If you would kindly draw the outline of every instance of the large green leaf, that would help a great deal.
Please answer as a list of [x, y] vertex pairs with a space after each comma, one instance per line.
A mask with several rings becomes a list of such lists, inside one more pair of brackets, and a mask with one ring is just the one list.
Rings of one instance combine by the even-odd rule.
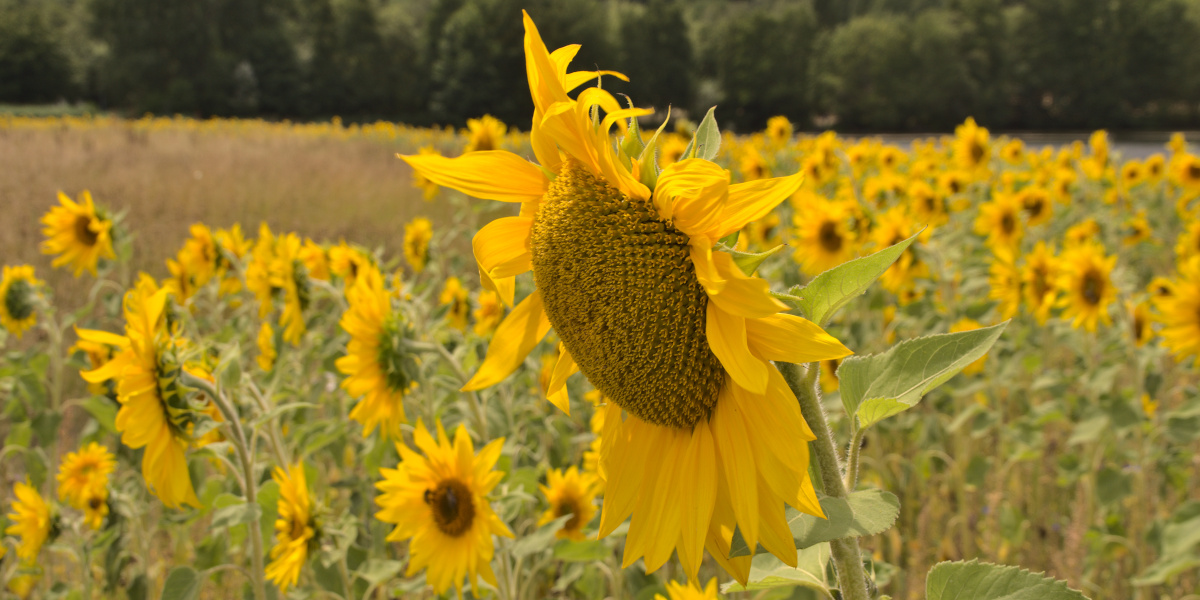
[[590, 540], [574, 541], [565, 539], [558, 541], [554, 547], [553, 556], [557, 559], [569, 562], [582, 562], [591, 563], [602, 560], [611, 554], [611, 550], [600, 540]]
[[833, 596], [824, 578], [831, 551], [828, 542], [797, 551], [797, 565], [794, 569], [770, 554], [758, 555], [753, 559], [748, 583], [744, 586], [736, 582], [727, 583], [721, 588], [722, 593], [753, 591], [784, 587], [805, 587], [815, 592], [818, 598], [827, 598], [832, 600]]
[[867, 427], [916, 405], [925, 394], [948, 380], [976, 360], [985, 355], [1007, 326], [1006, 321], [998, 325], [964, 332], [928, 336], [905, 341], [880, 354], [848, 358], [839, 366], [838, 373], [842, 401], [849, 415], [857, 415], [861, 427]]
[[161, 595], [161, 600], [194, 600], [199, 598], [202, 579], [196, 570], [188, 566], [180, 566], [172, 569], [165, 580]]
[[242, 502], [233, 505], [220, 508], [214, 511], [210, 527], [214, 529], [218, 528], [250, 523], [262, 516], [263, 509], [258, 503], [253, 504]]
[[1156, 585], [1164, 584], [1179, 574], [1200, 566], [1200, 556], [1197, 552], [1200, 548], [1200, 501], [1191, 501], [1180, 506], [1162, 528], [1160, 558], [1131, 581], [1137, 586]]
[[1070, 589], [1065, 582], [1027, 571], [1018, 567], [981, 563], [973, 560], [968, 562], [943, 562], [933, 567], [927, 577], [926, 600], [1087, 600], [1081, 592]]
[[[851, 494], [845, 499], [828, 496], [820, 498], [819, 502], [826, 515], [825, 519], [802, 513], [788, 506], [787, 511], [788, 523], [797, 548], [803, 549], [825, 542], [844, 538], [870, 536], [886, 531], [893, 525], [899, 514], [899, 502], [897, 497], [889, 492], [881, 490], [862, 490]], [[750, 550], [739, 530], [735, 530], [731, 545], [730, 557], [751, 555]], [[760, 546], [755, 553], [766, 552]]]
[[865, 292], [873, 282], [887, 270], [913, 242], [920, 232], [907, 239], [868, 256], [849, 261], [820, 274], [802, 288], [793, 288], [790, 293], [801, 298], [796, 305], [809, 320], [824, 326], [833, 315], [849, 301]]

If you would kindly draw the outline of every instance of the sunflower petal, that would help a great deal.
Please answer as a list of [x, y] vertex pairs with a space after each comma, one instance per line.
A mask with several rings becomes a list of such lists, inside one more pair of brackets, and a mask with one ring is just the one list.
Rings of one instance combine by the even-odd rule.
[[560, 342], [559, 347], [560, 353], [552, 374], [550, 383], [547, 390], [547, 397], [553, 404], [569, 416], [570, 412], [569, 398], [565, 385], [568, 378], [579, 370], [577, 364], [571, 356], [569, 350]]
[[473, 377], [463, 386], [462, 391], [470, 391], [485, 388], [501, 381], [517, 369], [531, 350], [537, 345], [550, 329], [550, 323], [544, 311], [540, 292], [535, 291], [513, 309], [497, 328], [490, 343], [483, 363]]
[[746, 326], [750, 348], [759, 356], [767, 360], [795, 363], [806, 363], [840, 358], [853, 354], [842, 343], [809, 320], [794, 315], [779, 313], [760, 318], [746, 319]]
[[768, 367], [764, 362], [750, 353], [747, 343], [746, 328], [746, 319], [726, 312], [710, 300], [706, 312], [706, 328], [707, 340], [713, 353], [720, 361], [734, 382], [752, 393], [761, 394], [766, 391], [768, 379]]
[[716, 237], [720, 238], [742, 229], [749, 223], [764, 217], [772, 211], [775, 207], [800, 189], [804, 178], [803, 174], [799, 172], [787, 177], [758, 180], [729, 186], [729, 195], [720, 219], [720, 230]]
[[491, 279], [503, 279], [527, 272], [531, 269], [530, 233], [533, 222], [533, 217], [500, 217], [485, 225], [472, 239], [472, 248], [476, 259], [481, 269], [485, 271]]
[[540, 200], [548, 185], [548, 179], [538, 166], [513, 153], [505, 151], [479, 151], [452, 158], [435, 155], [396, 155], [428, 180], [440, 186], [454, 189], [476, 198], [506, 202], [526, 202]]

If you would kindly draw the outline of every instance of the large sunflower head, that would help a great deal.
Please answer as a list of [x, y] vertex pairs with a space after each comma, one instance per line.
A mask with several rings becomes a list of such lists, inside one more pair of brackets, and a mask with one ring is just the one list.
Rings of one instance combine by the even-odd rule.
[[426, 579], [437, 594], [443, 593], [452, 586], [461, 593], [464, 578], [470, 578], [473, 590], [478, 590], [478, 577], [495, 586], [497, 581], [489, 563], [494, 555], [493, 534], [512, 538], [512, 533], [493, 511], [486, 497], [504, 476], [493, 469], [504, 442], [503, 438], [492, 441], [476, 454], [465, 427], [460, 424], [451, 443], [439, 420], [436, 440], [419, 420], [414, 433], [415, 450], [402, 443], [396, 443], [401, 459], [396, 469], [382, 469], [383, 480], [376, 483], [380, 493], [376, 498], [378, 519], [396, 526], [386, 539], [392, 541], [410, 540], [407, 577], [426, 569]]
[[42, 217], [43, 233], [46, 238], [42, 246], [43, 253], [56, 256], [52, 262], [53, 267], [69, 265], [77, 278], [85, 269], [95, 276], [98, 264], [100, 258], [115, 259], [112, 235], [113, 221], [106, 212], [96, 207], [89, 191], [84, 190], [79, 196], [80, 202], [76, 203], [63, 193], [57, 193], [60, 205], [54, 206]]
[[275, 522], [276, 543], [270, 552], [271, 561], [267, 566], [265, 572], [267, 579], [275, 583], [284, 594], [289, 587], [295, 585], [310, 552], [317, 546], [319, 528], [310, 497], [303, 463], [298, 463], [285, 470], [277, 465], [272, 475], [280, 490], [280, 496], [277, 505], [278, 516]]
[[336, 360], [336, 368], [347, 376], [342, 385], [352, 396], [361, 398], [349, 416], [363, 425], [363, 436], [368, 435], [378, 426], [385, 435], [394, 438], [399, 437], [399, 426], [406, 421], [403, 403], [403, 397], [416, 387], [419, 368], [417, 354], [409, 347], [415, 336], [408, 320], [394, 304], [392, 294], [387, 290], [377, 269], [371, 268], [359, 274], [355, 284], [347, 293], [348, 307], [339, 324], [351, 336], [346, 355]]
[[121, 405], [115, 422], [123, 443], [134, 449], [145, 447], [142, 464], [143, 475], [149, 489], [169, 507], [175, 508], [185, 504], [200, 507], [188, 472], [186, 450], [192, 442], [190, 433], [196, 419], [187, 398], [187, 392], [180, 380], [184, 368], [180, 352], [188, 342], [174, 336], [166, 315], [169, 289], [158, 287], [150, 277], [143, 275], [139, 282], [124, 298], [125, 336], [95, 330], [76, 330], [80, 340], [119, 347], [116, 355], [101, 367], [80, 373], [87, 382], [97, 384], [115, 379], [118, 400]]
[[16, 552], [19, 558], [27, 562], [35, 562], [43, 545], [50, 536], [54, 525], [50, 507], [34, 487], [27, 482], [17, 482], [14, 487], [14, 499], [11, 505], [12, 512], [7, 515], [11, 524], [4, 532], [8, 534], [17, 536], [21, 539]]
[[1098, 321], [1111, 325], [1109, 306], [1116, 300], [1117, 290], [1111, 279], [1111, 274], [1116, 262], [1116, 256], [1106, 256], [1104, 249], [1097, 243], [1086, 243], [1064, 250], [1061, 261], [1061, 271], [1056, 284], [1063, 296], [1059, 303], [1064, 309], [1063, 317], [1073, 319], [1072, 324], [1075, 328], [1082, 327], [1091, 332], [1096, 330]]
[[596, 476], [585, 472], [581, 474], [576, 466], [571, 466], [565, 473], [558, 468], [547, 472], [547, 485], [538, 485], [549, 504], [549, 508], [544, 512], [538, 522], [540, 526], [565, 516], [571, 516], [556, 533], [556, 538], [582, 541], [585, 537], [583, 530], [586, 525], [590, 523], [596, 512], [594, 501], [598, 491], [595, 485]]
[[[643, 144], [634, 119], [649, 110], [622, 107], [610, 93], [595, 86], [570, 97], [569, 92], [607, 72], [566, 72], [578, 45], [549, 52], [526, 14], [526, 71], [535, 108], [530, 138], [537, 165], [508, 152], [475, 152], [453, 159], [423, 156], [401, 157], [430, 180], [480, 198], [520, 203], [520, 215], [498, 219], [485, 226], [472, 241], [483, 284], [508, 304], [514, 302], [515, 276], [531, 270], [537, 289], [513, 308], [492, 337], [484, 363], [464, 389], [481, 389], [507, 378], [553, 326], [563, 346], [548, 394], [553, 399], [576, 368], [608, 399], [600, 469], [608, 479], [600, 535], [606, 535], [632, 514], [624, 563], [645, 557], [648, 572], [660, 568], [676, 550], [688, 574], [695, 578], [706, 546], [717, 561], [744, 581], [750, 559], [727, 559], [735, 526], [751, 546], [760, 542], [785, 562], [794, 563], [797, 554], [784, 517], [785, 502], [812, 514], [822, 514], [808, 475], [807, 445], [783, 441], [813, 439], [784, 380], [768, 361], [800, 363], [846, 356], [850, 351], [811, 322], [784, 312], [788, 308], [770, 295], [768, 282], [743, 272], [717, 242], [767, 213], [801, 187], [802, 175], [732, 184], [730, 172], [702, 157], [715, 155], [715, 124], [707, 118], [683, 159], [659, 170], [655, 161], [656, 136]], [[616, 145], [609, 134], [615, 124], [626, 136]]]
[[59, 499], [67, 502], [74, 508], [83, 510], [89, 500], [97, 495], [92, 490], [106, 488], [109, 476], [116, 468], [115, 458], [109, 450], [95, 441], [77, 451], [70, 453], [63, 459], [57, 478], [59, 484], [58, 491]]
[[36, 324], [37, 317], [36, 313], [38, 294], [38, 288], [43, 284], [34, 276], [34, 268], [29, 265], [13, 266], [4, 265], [0, 279], [0, 323], [11, 333], [20, 338], [25, 332]]

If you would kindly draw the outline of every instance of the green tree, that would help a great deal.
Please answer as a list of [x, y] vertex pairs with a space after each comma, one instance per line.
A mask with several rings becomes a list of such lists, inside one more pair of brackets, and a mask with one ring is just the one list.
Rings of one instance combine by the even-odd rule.
[[837, 117], [836, 124], [839, 128], [872, 128], [899, 129], [905, 125], [908, 115], [899, 101], [908, 89], [909, 69], [913, 62], [910, 52], [906, 23], [901, 19], [869, 15], [853, 19], [839, 26], [824, 39], [818, 54], [814, 85], [821, 110]]
[[72, 93], [70, 64], [60, 45], [60, 39], [36, 4], [7, 2], [0, 5], [0, 102], [17, 103], [32, 103], [53, 101], [67, 97]]
[[612, 67], [630, 77], [630, 83], [614, 82], [613, 87], [630, 95], [637, 104], [662, 110], [669, 105], [687, 108], [691, 106], [694, 89], [695, 64], [692, 46], [682, 9], [676, 0], [652, 0], [644, 7], [630, 5], [622, 12], [618, 38], [618, 63]]

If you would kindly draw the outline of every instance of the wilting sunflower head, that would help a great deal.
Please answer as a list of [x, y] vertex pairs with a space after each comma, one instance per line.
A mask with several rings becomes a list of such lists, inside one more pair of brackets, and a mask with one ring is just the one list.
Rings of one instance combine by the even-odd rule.
[[452, 442], [438, 421], [436, 440], [419, 420], [413, 438], [419, 452], [402, 443], [396, 443], [401, 459], [396, 469], [381, 469], [383, 479], [375, 484], [381, 493], [375, 499], [379, 508], [376, 518], [396, 526], [386, 539], [392, 541], [410, 540], [410, 559], [406, 575], [411, 576], [424, 569], [427, 581], [438, 595], [455, 586], [461, 595], [464, 577], [470, 577], [473, 590], [479, 591], [478, 579], [481, 575], [486, 582], [497, 585], [490, 563], [494, 553], [493, 534], [512, 538], [512, 533], [493, 511], [486, 497], [504, 476], [493, 469], [503, 446], [503, 438], [492, 441], [476, 454], [464, 426], [457, 428]]
[[287, 470], [277, 466], [272, 475], [274, 481], [279, 485], [280, 495], [277, 505], [278, 516], [275, 522], [276, 543], [270, 552], [271, 561], [267, 566], [265, 572], [267, 579], [275, 583], [284, 594], [290, 586], [295, 585], [310, 552], [316, 549], [319, 541], [319, 529], [306, 481], [303, 462], [293, 465]]
[[598, 490], [595, 485], [597, 477], [586, 472], [581, 474], [576, 466], [571, 466], [565, 473], [558, 468], [547, 472], [547, 484], [538, 486], [550, 506], [539, 519], [538, 526], [544, 525], [564, 516], [570, 517], [556, 533], [556, 538], [580, 541], [586, 538], [582, 530], [592, 519], [596, 512], [594, 501]]
[[11, 333], [20, 338], [25, 332], [36, 324], [36, 312], [38, 296], [38, 289], [43, 283], [34, 277], [34, 269], [30, 264], [12, 267], [5, 265], [0, 280], [0, 323]]
[[78, 451], [70, 453], [63, 459], [57, 478], [59, 485], [58, 494], [60, 500], [66, 501], [73, 507], [81, 510], [85, 508], [86, 502], [92, 494], [92, 489], [103, 489], [107, 487], [108, 477], [116, 468], [115, 458], [108, 449], [95, 442], [93, 442]]
[[35, 561], [43, 545], [51, 534], [54, 525], [50, 507], [34, 487], [27, 482], [16, 482], [14, 489], [14, 498], [11, 505], [12, 512], [7, 515], [11, 524], [4, 532], [8, 534], [18, 536], [20, 540], [17, 550], [17, 556], [24, 561], [31, 562]]
[[42, 246], [42, 253], [56, 256], [51, 266], [70, 265], [76, 278], [86, 269], [95, 276], [98, 262], [101, 258], [115, 259], [112, 236], [113, 221], [105, 211], [96, 208], [89, 191], [84, 190], [80, 195], [80, 202], [76, 203], [63, 193], [58, 193], [60, 205], [52, 207], [48, 213], [42, 217], [43, 233], [46, 238]]

